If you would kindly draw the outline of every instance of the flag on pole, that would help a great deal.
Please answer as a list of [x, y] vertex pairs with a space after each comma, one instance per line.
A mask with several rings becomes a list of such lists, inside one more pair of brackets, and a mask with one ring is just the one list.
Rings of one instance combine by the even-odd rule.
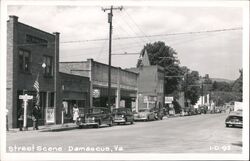
[[38, 74], [33, 86], [36, 90], [36, 105], [40, 106], [38, 105], [40, 105], [40, 101], [39, 88], [39, 83], [38, 78], [39, 80], [39, 74]]

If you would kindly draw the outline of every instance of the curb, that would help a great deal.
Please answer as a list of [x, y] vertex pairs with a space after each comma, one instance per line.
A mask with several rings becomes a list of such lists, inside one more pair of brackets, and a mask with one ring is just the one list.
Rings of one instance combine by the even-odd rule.
[[71, 130], [77, 128], [77, 126], [73, 124], [74, 125], [70, 125], [64, 124], [66, 125], [49, 126], [43, 126], [39, 128], [41, 129], [37, 130], [34, 130], [30, 129], [26, 131], [18, 131], [20, 130], [16, 128], [14, 129], [8, 129], [10, 130], [5, 132], [8, 133], [13, 133], [28, 132], [51, 132], [64, 131]]
[[72, 126], [66, 126], [68, 125], [54, 128], [48, 128], [39, 130], [39, 132], [54, 132], [65, 131], [75, 129], [78, 127], [76, 125]]

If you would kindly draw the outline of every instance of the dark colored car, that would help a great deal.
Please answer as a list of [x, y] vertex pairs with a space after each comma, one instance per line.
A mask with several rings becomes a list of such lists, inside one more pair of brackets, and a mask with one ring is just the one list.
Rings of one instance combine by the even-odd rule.
[[127, 108], [116, 108], [118, 109], [113, 109], [112, 114], [114, 123], [120, 124], [121, 123], [127, 124], [126, 123], [128, 122], [132, 124], [133, 124], [134, 120], [134, 117], [132, 112], [131, 109]]
[[242, 112], [238, 111], [234, 112], [231, 112], [228, 116], [225, 121], [226, 127], [232, 126], [232, 127], [236, 126], [241, 127], [243, 127], [243, 125]]
[[97, 128], [98, 128], [102, 125], [107, 125], [112, 126], [113, 122], [113, 118], [111, 112], [108, 108], [102, 107], [95, 107], [91, 108], [85, 108], [81, 110], [80, 111], [79, 117], [77, 119], [76, 123], [80, 128], [84, 126], [93, 126]]

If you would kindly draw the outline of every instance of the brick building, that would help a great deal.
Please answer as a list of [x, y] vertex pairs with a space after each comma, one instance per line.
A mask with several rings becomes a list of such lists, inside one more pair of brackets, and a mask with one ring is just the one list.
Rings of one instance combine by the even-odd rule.
[[[18, 17], [14, 16], [9, 16], [9, 20], [7, 22], [7, 94], [7, 103], [8, 115], [9, 127], [17, 127], [18, 117], [18, 113], [20, 110], [22, 102], [23, 101], [19, 99], [19, 95], [26, 94], [35, 96], [36, 92], [33, 86], [36, 79], [38, 79], [39, 83], [40, 93], [40, 104], [42, 112], [42, 118], [40, 124], [44, 124], [45, 120], [45, 107], [55, 108], [56, 112], [59, 112], [59, 109], [56, 109], [59, 105], [58, 98], [59, 94], [55, 92], [57, 87], [58, 81], [57, 77], [58, 73], [59, 49], [59, 33], [55, 33], [51, 34], [27, 25], [22, 23], [18, 22]], [[31, 115], [32, 108], [34, 103], [34, 99], [28, 102], [28, 115]], [[31, 126], [31, 120], [28, 120], [28, 126]], [[60, 118], [56, 118], [57, 123]], [[41, 67], [43, 63], [45, 66]]]

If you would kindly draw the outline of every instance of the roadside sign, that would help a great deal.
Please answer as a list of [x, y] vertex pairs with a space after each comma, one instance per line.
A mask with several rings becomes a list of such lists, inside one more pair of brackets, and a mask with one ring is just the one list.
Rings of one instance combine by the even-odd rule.
[[95, 98], [99, 98], [100, 96], [100, 89], [93, 89], [93, 97]]
[[173, 97], [165, 97], [165, 103], [167, 104], [172, 103], [173, 99]]
[[24, 112], [23, 117], [24, 115], [23, 124], [24, 130], [27, 130], [27, 112], [28, 100], [34, 99], [33, 98], [33, 96], [25, 94], [26, 95], [19, 95], [19, 99], [22, 99], [24, 104]]
[[26, 95], [19, 95], [19, 99], [23, 99], [25, 101], [32, 99], [33, 99], [33, 96], [25, 94]]

